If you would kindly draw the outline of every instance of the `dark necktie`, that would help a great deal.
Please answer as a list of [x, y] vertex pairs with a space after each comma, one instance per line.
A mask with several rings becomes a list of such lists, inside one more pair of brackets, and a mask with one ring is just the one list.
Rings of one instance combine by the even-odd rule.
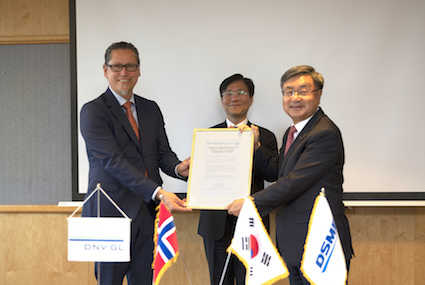
[[297, 131], [295, 127], [296, 126], [292, 126], [289, 131], [285, 147], [284, 155], [286, 155], [287, 152], [294, 140], [294, 133]]
[[130, 123], [132, 127], [134, 132], [139, 140], [140, 142], [140, 139], [138, 127], [134, 117], [133, 116], [131, 109], [132, 102], [129, 102], [129, 101], [122, 105], [125, 109], [127, 118]]

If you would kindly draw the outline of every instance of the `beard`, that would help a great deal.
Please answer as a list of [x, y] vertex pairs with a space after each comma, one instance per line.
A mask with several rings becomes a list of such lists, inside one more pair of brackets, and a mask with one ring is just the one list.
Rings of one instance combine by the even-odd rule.
[[119, 89], [118, 92], [122, 97], [126, 97], [130, 92], [132, 90], [124, 89]]

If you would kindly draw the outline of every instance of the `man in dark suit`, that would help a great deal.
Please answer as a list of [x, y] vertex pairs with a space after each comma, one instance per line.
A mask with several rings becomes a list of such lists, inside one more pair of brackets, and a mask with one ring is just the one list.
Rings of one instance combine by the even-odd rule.
[[[221, 277], [227, 256], [226, 249], [230, 245], [233, 234], [236, 221], [236, 217], [228, 215], [225, 210], [202, 210], [200, 216], [198, 233], [203, 237], [206, 255], [209, 267], [211, 285], [218, 285]], [[241, 125], [251, 125], [247, 118], [248, 111], [253, 102], [254, 89], [254, 85], [251, 79], [246, 78], [239, 74], [234, 74], [222, 82], [219, 88], [222, 104], [227, 116], [226, 121], [211, 128], [220, 128], [237, 127]], [[236, 257], [232, 256], [225, 277], [223, 284], [234, 284], [235, 278], [238, 285], [245, 284], [245, 269], [243, 265]], [[277, 155], [277, 143], [274, 134], [265, 128], [259, 127], [260, 138], [262, 146], [273, 155]], [[254, 167], [253, 171], [251, 193], [254, 193], [264, 188], [264, 180], [271, 181], [273, 180], [265, 174], [261, 174]], [[268, 226], [268, 215], [265, 222]]]
[[[276, 232], [278, 248], [288, 266], [291, 285], [298, 284], [309, 284], [300, 271], [300, 265], [308, 228], [308, 224], [314, 201], [323, 186], [326, 190], [325, 193], [330, 205], [339, 234], [344, 252], [348, 269], [353, 251], [348, 221], [344, 213], [345, 209], [342, 199], [342, 193], [344, 154], [342, 138], [338, 127], [327, 117], [319, 106], [324, 81], [322, 76], [309, 66], [297, 66], [288, 70], [281, 78], [281, 86], [283, 97], [283, 109], [292, 118], [294, 130], [293, 144], [289, 145], [290, 128], [284, 135], [282, 148], [278, 157], [273, 157], [266, 151], [258, 139], [261, 135], [256, 127], [252, 126], [255, 136], [255, 162], [257, 168], [270, 174], [275, 173], [278, 179], [275, 183], [267, 188], [252, 195], [254, 201], [261, 214], [268, 213], [277, 207], [276, 218]], [[236, 200], [227, 207], [229, 214], [239, 215], [244, 200]]]
[[[172, 177], [183, 178], [188, 176], [189, 160], [181, 162], [170, 148], [165, 131], [163, 118], [160, 110], [156, 103], [133, 94], [133, 89], [140, 75], [138, 50], [131, 44], [124, 42], [112, 44], [105, 52], [104, 76], [108, 79], [109, 87], [106, 92], [96, 99], [84, 105], [81, 111], [81, 132], [85, 140], [90, 167], [89, 174], [88, 196], [92, 193], [98, 183], [127, 215], [132, 219], [131, 236], [131, 262], [123, 262], [119, 263], [107, 262], [96, 264], [96, 275], [102, 285], [121, 285], [125, 274], [130, 284], [141, 284], [152, 285], [153, 234], [155, 200], [162, 200], [170, 210], [189, 211], [184, 201], [180, 200], [174, 193], [167, 192], [161, 188], [162, 180], [159, 174], [159, 168]], [[122, 216], [119, 211], [101, 194], [100, 215], [104, 217]], [[83, 216], [97, 216], [97, 194], [83, 206]]]

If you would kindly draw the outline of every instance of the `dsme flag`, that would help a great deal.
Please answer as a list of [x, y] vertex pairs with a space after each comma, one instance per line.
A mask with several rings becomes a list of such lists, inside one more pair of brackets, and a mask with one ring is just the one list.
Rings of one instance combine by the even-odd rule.
[[271, 284], [288, 276], [288, 271], [285, 264], [272, 242], [264, 226], [252, 199], [246, 198], [237, 221], [233, 239], [227, 251], [235, 254], [244, 265], [246, 269], [246, 284], [250, 285]]
[[342, 248], [339, 236], [328, 201], [323, 191], [316, 198], [309, 222], [309, 228], [304, 248], [303, 258], [301, 264], [301, 270], [304, 274], [311, 284], [323, 285], [341, 285], [346, 284], [347, 274], [345, 257]]

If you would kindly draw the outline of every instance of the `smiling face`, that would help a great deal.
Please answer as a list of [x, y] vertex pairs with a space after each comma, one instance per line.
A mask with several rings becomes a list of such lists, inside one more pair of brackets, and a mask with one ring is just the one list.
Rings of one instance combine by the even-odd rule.
[[[290, 116], [294, 124], [296, 124], [308, 118], [313, 115], [316, 111], [320, 103], [320, 98], [323, 90], [318, 90], [309, 93], [305, 96], [300, 97], [298, 94], [288, 98], [283, 97], [283, 108], [286, 113]], [[288, 79], [282, 86], [282, 90], [291, 90], [295, 91], [304, 90], [315, 90], [317, 89], [311, 76], [312, 75], [299, 74], [301, 75], [294, 76]]]
[[[114, 72], [106, 65], [103, 65], [104, 72], [104, 76], [108, 79], [109, 84], [112, 90], [127, 100], [129, 100], [132, 94], [133, 89], [137, 82], [140, 75], [140, 71], [139, 67], [135, 72], [129, 72], [125, 67], [119, 72]], [[116, 49], [111, 52], [111, 58], [107, 65], [111, 65], [118, 64], [124, 65], [129, 64], [137, 64], [137, 60], [136, 56], [132, 50], [126, 49]]]
[[244, 82], [239, 80], [229, 84], [224, 93], [231, 92], [243, 91], [247, 93], [247, 96], [240, 96], [234, 95], [229, 98], [225, 98], [225, 96], [222, 96], [221, 101], [223, 108], [225, 111], [229, 120], [236, 125], [242, 121], [247, 117], [247, 113], [249, 109], [253, 102], [252, 94], [249, 94], [248, 89]]

